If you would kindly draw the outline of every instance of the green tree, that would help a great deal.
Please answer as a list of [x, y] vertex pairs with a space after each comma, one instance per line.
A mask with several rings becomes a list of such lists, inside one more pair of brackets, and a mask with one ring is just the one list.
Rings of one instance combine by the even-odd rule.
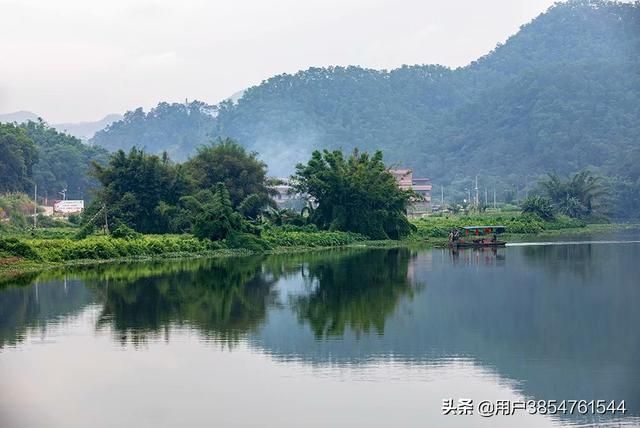
[[406, 209], [414, 192], [401, 190], [383, 163], [383, 157], [380, 151], [371, 156], [366, 153], [360, 153], [356, 150], [346, 159], [341, 151], [314, 151], [308, 164], [297, 164], [294, 178], [296, 190], [310, 196], [318, 205], [311, 215], [311, 221], [321, 228], [357, 232], [375, 239], [398, 239], [410, 233], [413, 227], [406, 218]]
[[193, 227], [193, 232], [195, 236], [201, 239], [221, 240], [227, 238], [232, 232], [241, 230], [242, 226], [242, 219], [239, 213], [235, 212], [232, 207], [229, 193], [223, 183], [218, 183], [215, 187], [211, 202], [201, 206], [200, 213], [196, 215]]
[[606, 194], [606, 189], [601, 177], [595, 176], [590, 172], [586, 170], [577, 173], [567, 180], [563, 180], [555, 173], [548, 174], [548, 178], [540, 183], [543, 190], [546, 195], [551, 201], [558, 212], [576, 218], [587, 218], [598, 214], [602, 216], [604, 207], [604, 198]]
[[196, 155], [188, 160], [184, 165], [194, 186], [199, 189], [213, 188], [218, 183], [223, 183], [229, 193], [232, 206], [236, 209], [249, 195], [255, 195], [262, 200], [269, 197], [270, 192], [266, 185], [266, 165], [257, 158], [257, 153], [248, 153], [242, 146], [230, 139], [221, 139], [209, 145], [200, 147]]
[[103, 205], [107, 207], [109, 217], [114, 226], [121, 222], [141, 233], [165, 233], [170, 231], [170, 217], [166, 214], [172, 210], [167, 209], [176, 205], [186, 186], [180, 166], [172, 164], [166, 156], [149, 155], [142, 150], [133, 147], [128, 154], [120, 150], [112, 155], [107, 165], [103, 166], [97, 163], [93, 163], [93, 173], [103, 187], [98, 191], [97, 197], [85, 214], [85, 218], [91, 218]]
[[553, 207], [550, 199], [536, 195], [534, 196], [530, 196], [523, 201], [521, 207], [523, 213], [529, 213], [534, 214], [544, 220], [549, 221], [553, 220], [554, 216]]
[[39, 194], [53, 198], [60, 198], [59, 192], [65, 190], [68, 199], [89, 199], [92, 193], [99, 185], [98, 181], [89, 174], [93, 161], [104, 165], [108, 158], [108, 152], [100, 147], [87, 145], [75, 137], [59, 132], [41, 120], [37, 122], [30, 121], [20, 126], [34, 142], [38, 151], [38, 161], [33, 168], [34, 179], [38, 185]]
[[0, 192], [31, 190], [33, 183], [33, 167], [38, 158], [37, 148], [33, 141], [22, 128], [13, 124], [0, 124]]

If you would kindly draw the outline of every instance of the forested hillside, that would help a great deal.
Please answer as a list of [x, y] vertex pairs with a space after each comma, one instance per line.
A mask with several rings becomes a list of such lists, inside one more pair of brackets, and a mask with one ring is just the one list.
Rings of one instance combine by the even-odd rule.
[[480, 175], [480, 187], [496, 188], [500, 199], [519, 194], [545, 172], [571, 173], [587, 168], [610, 179], [617, 212], [640, 213], [640, 4], [579, 0], [555, 5], [489, 54], [461, 69], [430, 65], [406, 66], [390, 71], [345, 67], [313, 68], [290, 75], [278, 75], [249, 90], [235, 103], [227, 100], [215, 108], [199, 103], [188, 105], [163, 103], [146, 115], [139, 109], [97, 135], [93, 141], [110, 149], [139, 145], [156, 152], [165, 150], [182, 159], [212, 136], [227, 136], [260, 153], [274, 175], [289, 175], [297, 162], [306, 159], [313, 148], [382, 149], [388, 161], [414, 168], [418, 175], [431, 177], [436, 185], [444, 184], [450, 197], [462, 197], [473, 176]]
[[213, 114], [217, 108], [198, 101], [183, 104], [175, 103], [171, 104], [163, 102], [146, 113], [141, 108], [127, 112], [122, 120], [114, 122], [103, 130], [96, 133], [91, 140], [92, 144], [100, 145], [111, 151], [122, 149], [129, 150], [133, 145], [152, 153], [167, 152], [172, 159], [183, 160], [195, 153], [197, 147], [204, 144], [213, 139], [214, 121]]
[[42, 122], [29, 122], [22, 124], [0, 124], [0, 192], [27, 192], [32, 195], [34, 184], [38, 184], [38, 195], [43, 198], [62, 199], [60, 192], [66, 190], [67, 199], [91, 199], [92, 191], [98, 184], [97, 180], [88, 174], [92, 162], [105, 163], [109, 153], [103, 148], [88, 145], [76, 138], [58, 131]]

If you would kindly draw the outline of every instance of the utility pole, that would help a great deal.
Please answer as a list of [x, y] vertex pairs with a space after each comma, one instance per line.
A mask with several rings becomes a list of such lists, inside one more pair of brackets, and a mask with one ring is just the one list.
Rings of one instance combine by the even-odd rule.
[[485, 189], [485, 193], [484, 191], [485, 195], [485, 206], [489, 205], [488, 204], [488, 192], [486, 186]]
[[493, 194], [493, 206], [495, 210], [496, 208], [496, 188], [494, 183]]
[[443, 209], [444, 205], [444, 188], [445, 187], [441, 186], [441, 206]]
[[104, 216], [105, 224], [105, 231], [106, 235], [107, 235], [111, 234], [109, 232], [108, 222], [106, 205], [103, 205]]
[[34, 183], [34, 209], [33, 224], [34, 230], [37, 226], [37, 183]]
[[478, 177], [476, 174], [475, 179], [475, 201], [476, 209], [479, 208], [479, 196], [478, 181]]

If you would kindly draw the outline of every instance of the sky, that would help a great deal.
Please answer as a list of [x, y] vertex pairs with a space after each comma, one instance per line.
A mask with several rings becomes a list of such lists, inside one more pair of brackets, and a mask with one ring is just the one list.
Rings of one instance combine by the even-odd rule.
[[441, 64], [453, 67], [463, 66], [488, 52], [554, 3], [550, 0], [174, 0], [0, 0], [0, 114], [21, 110], [32, 111], [51, 123], [97, 120], [110, 113], [123, 113], [141, 106], [147, 109], [161, 101], [176, 102], [197, 99], [213, 104], [277, 74], [290, 73], [313, 66], [354, 65], [379, 69], [392, 69], [404, 64]]

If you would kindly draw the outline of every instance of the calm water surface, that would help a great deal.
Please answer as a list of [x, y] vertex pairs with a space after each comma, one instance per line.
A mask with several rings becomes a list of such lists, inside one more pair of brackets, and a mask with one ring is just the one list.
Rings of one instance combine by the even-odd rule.
[[[0, 288], [0, 427], [245, 426], [302, 427], [350, 426], [384, 427], [395, 426], [640, 426], [640, 243], [557, 244], [509, 247], [495, 251], [410, 250], [406, 249], [346, 250], [270, 257], [122, 264], [40, 274]], [[626, 400], [626, 415], [531, 415], [521, 410], [513, 416], [442, 415], [443, 398], [483, 400]]]

